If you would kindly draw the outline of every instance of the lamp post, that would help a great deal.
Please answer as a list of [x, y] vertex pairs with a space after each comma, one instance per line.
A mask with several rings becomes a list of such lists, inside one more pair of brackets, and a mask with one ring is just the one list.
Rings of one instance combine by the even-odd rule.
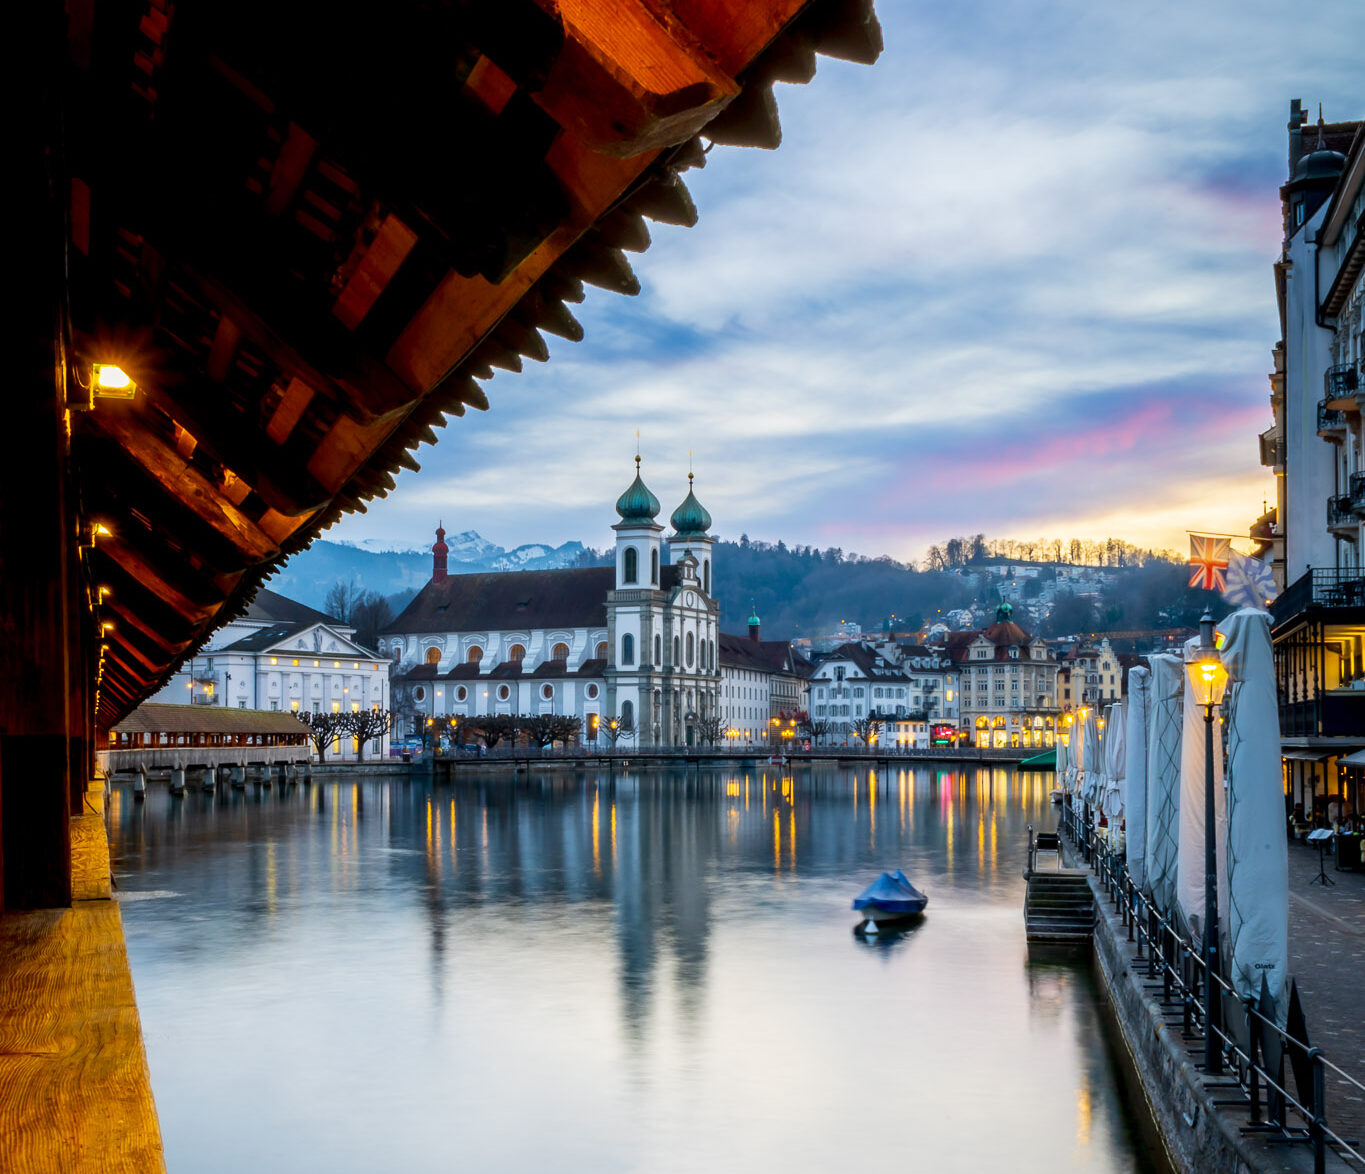
[[1187, 664], [1187, 673], [1196, 703], [1204, 707], [1206, 731], [1205, 748], [1205, 896], [1203, 952], [1205, 967], [1205, 1071], [1211, 1073], [1222, 1072], [1221, 1050], [1217, 1042], [1215, 1029], [1221, 1026], [1221, 1009], [1216, 980], [1219, 969], [1218, 945], [1219, 929], [1217, 882], [1214, 771], [1214, 709], [1221, 704], [1227, 680], [1227, 673], [1215, 642], [1214, 621], [1207, 611], [1200, 621], [1200, 643], [1195, 655]]

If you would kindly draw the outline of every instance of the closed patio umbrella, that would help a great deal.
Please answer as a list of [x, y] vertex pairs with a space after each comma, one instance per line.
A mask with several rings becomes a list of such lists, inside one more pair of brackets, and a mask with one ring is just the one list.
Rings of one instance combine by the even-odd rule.
[[[1177, 901], [1192, 937], [1198, 940], [1203, 931], [1205, 884], [1205, 749], [1206, 727], [1204, 709], [1196, 701], [1192, 689], [1186, 689], [1183, 710], [1183, 734], [1180, 764], [1180, 793], [1177, 874]], [[1211, 735], [1214, 739], [1214, 768], [1213, 787], [1216, 854], [1217, 898], [1220, 908], [1227, 909], [1226, 882], [1226, 796], [1223, 784], [1223, 759], [1221, 729], [1216, 715]], [[1200, 640], [1196, 636], [1184, 645], [1187, 659], [1196, 655]]]
[[1219, 627], [1227, 637], [1222, 659], [1229, 675], [1228, 690], [1229, 723], [1227, 777], [1227, 921], [1231, 980], [1240, 999], [1257, 998], [1264, 977], [1281, 1023], [1284, 1019], [1288, 924], [1287, 844], [1276, 691], [1269, 614], [1260, 608], [1240, 608]]
[[1087, 709], [1084, 724], [1084, 735], [1082, 757], [1082, 796], [1089, 805], [1096, 806], [1101, 796], [1102, 782], [1102, 762], [1097, 713], [1093, 707]]
[[1129, 671], [1125, 747], [1127, 864], [1135, 885], [1144, 890], [1146, 886], [1147, 767], [1147, 737], [1150, 696], [1150, 671], [1144, 667], [1135, 667]]
[[1167, 916], [1173, 914], [1175, 903], [1179, 828], [1180, 768], [1183, 725], [1183, 702], [1185, 679], [1182, 659], [1172, 654], [1157, 654], [1148, 658], [1151, 670], [1148, 742], [1146, 866], [1149, 893], [1158, 909]]
[[1126, 780], [1126, 760], [1125, 749], [1126, 727], [1123, 702], [1117, 702], [1106, 708], [1103, 742], [1104, 772], [1104, 791], [1102, 809], [1112, 825], [1117, 825], [1124, 818], [1126, 806], [1125, 786]]

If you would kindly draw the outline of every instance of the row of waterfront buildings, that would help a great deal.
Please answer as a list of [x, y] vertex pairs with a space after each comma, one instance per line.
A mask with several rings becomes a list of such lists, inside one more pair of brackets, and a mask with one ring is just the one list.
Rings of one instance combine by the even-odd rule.
[[1300, 102], [1294, 101], [1288, 124], [1288, 179], [1281, 188], [1283, 247], [1273, 271], [1281, 335], [1273, 350], [1270, 383], [1271, 426], [1260, 437], [1260, 458], [1276, 475], [1276, 503], [1250, 530], [1273, 567], [1280, 594], [1271, 607], [1282, 742], [1289, 791], [1303, 801], [1344, 795], [1358, 810], [1359, 798], [1350, 792], [1358, 765], [1350, 759], [1365, 750], [1365, 430], [1365, 346], [1362, 342], [1365, 256], [1365, 121], [1308, 124]]
[[[586, 740], [612, 727], [632, 746], [761, 745], [786, 739], [855, 745], [875, 736], [882, 745], [908, 748], [967, 741], [980, 746], [1050, 747], [1071, 710], [1119, 696], [1125, 667], [1108, 644], [1054, 647], [1017, 626], [1007, 603], [982, 630], [946, 633], [941, 640], [860, 639], [808, 658], [785, 640], [763, 640], [758, 615], [749, 615], [742, 633], [723, 632], [713, 581], [711, 518], [691, 488], [670, 517], [667, 540], [658, 501], [639, 473], [616, 503], [615, 557], [611, 566], [542, 571], [449, 575], [444, 530], [437, 528], [430, 579], [369, 650], [357, 643], [353, 627], [264, 589], [243, 616], [229, 624], [152, 700], [308, 714], [379, 708], [397, 713], [392, 740], [411, 738], [463, 718], [471, 731], [481, 716], [554, 714], [577, 717]], [[385, 738], [367, 747], [342, 737], [331, 750], [341, 760], [388, 751]]]

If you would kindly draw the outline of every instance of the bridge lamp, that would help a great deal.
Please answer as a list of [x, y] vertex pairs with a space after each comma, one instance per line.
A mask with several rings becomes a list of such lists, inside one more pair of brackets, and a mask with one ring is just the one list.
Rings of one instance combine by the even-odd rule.
[[114, 364], [92, 363], [90, 370], [90, 390], [93, 397], [106, 399], [131, 400], [135, 398], [137, 385], [124, 369]]
[[1221, 1007], [1215, 977], [1219, 973], [1218, 950], [1218, 922], [1214, 771], [1214, 709], [1222, 704], [1227, 680], [1227, 672], [1221, 657], [1211, 615], [1206, 612], [1200, 622], [1200, 643], [1190, 656], [1186, 666], [1190, 688], [1195, 702], [1205, 708], [1205, 728], [1205, 905], [1203, 954], [1205, 963], [1205, 1072], [1217, 1073], [1222, 1071], [1221, 1050], [1218, 1046], [1215, 1031], [1221, 1020]]

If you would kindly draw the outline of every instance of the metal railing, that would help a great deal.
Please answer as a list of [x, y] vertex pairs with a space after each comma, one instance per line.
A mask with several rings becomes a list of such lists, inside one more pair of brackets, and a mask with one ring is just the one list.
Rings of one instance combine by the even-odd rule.
[[1346, 416], [1343, 410], [1328, 407], [1329, 400], [1324, 399], [1318, 403], [1317, 420], [1317, 430], [1320, 434], [1326, 432], [1344, 430], [1346, 426]]
[[[1241, 1132], [1266, 1135], [1273, 1141], [1304, 1142], [1312, 1147], [1315, 1174], [1324, 1174], [1329, 1146], [1345, 1162], [1365, 1170], [1365, 1155], [1359, 1140], [1343, 1138], [1327, 1124], [1326, 1083], [1327, 1072], [1365, 1098], [1365, 1085], [1326, 1058], [1322, 1050], [1294, 1037], [1258, 1010], [1253, 999], [1241, 999], [1221, 973], [1211, 976], [1216, 985], [1222, 1022], [1211, 1025], [1222, 1067], [1232, 1079], [1214, 1087], [1241, 1089], [1248, 1118]], [[1164, 915], [1134, 883], [1121, 856], [1078, 815], [1070, 796], [1065, 797], [1060, 827], [1098, 878], [1136, 949], [1135, 965], [1150, 986], [1160, 983], [1159, 1001], [1165, 1015], [1178, 1016], [1183, 1039], [1202, 1040], [1209, 1029], [1205, 1012], [1206, 965], [1201, 946]], [[1284, 1070], [1286, 1061], [1294, 1076], [1295, 1096]], [[1272, 1069], [1265, 1061], [1268, 1052], [1280, 1058]], [[1219, 1105], [1241, 1105], [1243, 1101], [1216, 1100]], [[1242, 1021], [1232, 1027], [1227, 1023], [1235, 1014]]]
[[1332, 400], [1353, 397], [1360, 388], [1360, 378], [1354, 364], [1347, 364], [1328, 368], [1324, 374], [1324, 386], [1326, 398]]
[[1328, 607], [1357, 606], [1365, 601], [1365, 578], [1359, 570], [1340, 570], [1333, 568], [1317, 568], [1308, 570], [1290, 585], [1271, 606], [1272, 618], [1277, 625], [1315, 605]]
[[1344, 495], [1334, 495], [1328, 497], [1326, 501], [1326, 519], [1328, 527], [1336, 527], [1345, 526], [1354, 527], [1358, 524], [1358, 520], [1354, 515], [1352, 507], [1352, 497]]
[[1349, 476], [1349, 496], [1352, 508], [1359, 512], [1365, 509], [1365, 472], [1355, 472]]

